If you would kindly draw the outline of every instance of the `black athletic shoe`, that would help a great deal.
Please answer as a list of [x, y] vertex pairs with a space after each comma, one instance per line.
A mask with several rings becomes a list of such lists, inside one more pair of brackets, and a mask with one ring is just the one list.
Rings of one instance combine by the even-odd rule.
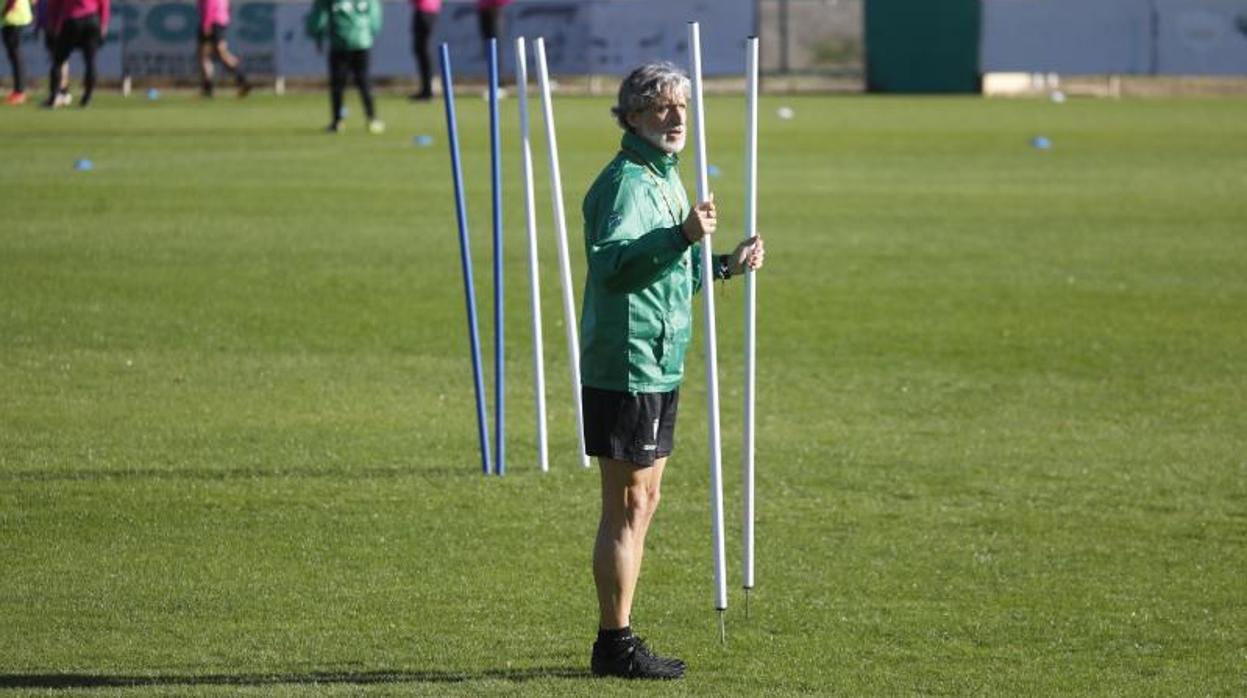
[[610, 676], [631, 679], [678, 679], [684, 676], [686, 668], [685, 663], [679, 659], [659, 657], [650, 650], [641, 638], [633, 636], [618, 640], [597, 640], [593, 646], [591, 669], [596, 676]]

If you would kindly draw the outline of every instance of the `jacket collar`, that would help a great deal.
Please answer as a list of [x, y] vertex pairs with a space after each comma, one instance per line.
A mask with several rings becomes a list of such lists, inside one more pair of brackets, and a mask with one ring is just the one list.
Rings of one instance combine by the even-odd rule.
[[678, 165], [679, 159], [678, 155], [673, 153], [667, 153], [658, 148], [642, 137], [632, 132], [625, 132], [621, 142], [621, 148], [630, 158], [635, 159], [639, 156], [644, 161], [640, 164], [646, 165], [662, 176], [666, 176], [670, 170], [674, 169]]

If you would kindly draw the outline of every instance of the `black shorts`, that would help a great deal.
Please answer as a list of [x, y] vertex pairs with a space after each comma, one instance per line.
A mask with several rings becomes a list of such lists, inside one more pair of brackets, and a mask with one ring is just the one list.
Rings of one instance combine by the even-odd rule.
[[582, 392], [585, 443], [588, 455], [623, 461], [642, 466], [652, 466], [656, 459], [669, 456], [673, 450], [675, 426], [679, 399], [679, 389], [665, 393], [633, 393], [613, 391], [584, 386]]
[[213, 23], [206, 32], [201, 26], [199, 32], [199, 43], [204, 43], [217, 44], [226, 39], [227, 26]]
[[101, 32], [100, 18], [98, 13], [86, 16], [68, 19], [64, 21], [56, 38], [55, 50], [62, 56], [66, 57], [75, 50], [95, 52], [101, 46], [103, 38]]

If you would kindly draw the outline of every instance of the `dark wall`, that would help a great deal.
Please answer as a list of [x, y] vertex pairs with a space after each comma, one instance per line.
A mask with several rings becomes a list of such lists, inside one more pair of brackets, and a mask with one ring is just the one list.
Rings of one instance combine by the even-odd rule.
[[865, 0], [867, 72], [867, 89], [872, 92], [920, 93], [976, 93], [980, 91], [979, 54], [981, 19], [980, 0]]

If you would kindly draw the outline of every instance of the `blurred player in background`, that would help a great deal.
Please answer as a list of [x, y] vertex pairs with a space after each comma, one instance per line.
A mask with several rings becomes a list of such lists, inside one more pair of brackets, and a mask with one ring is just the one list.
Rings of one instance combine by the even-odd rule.
[[5, 0], [0, 15], [0, 33], [13, 74], [13, 88], [5, 100], [6, 105], [20, 105], [26, 102], [24, 70], [21, 53], [21, 34], [24, 28], [31, 24], [33, 18], [30, 0]]
[[432, 99], [432, 62], [430, 50], [430, 40], [441, 6], [441, 0], [410, 0], [412, 11], [412, 29], [413, 51], [416, 57], [420, 80], [420, 89], [409, 98], [418, 102]]
[[71, 54], [76, 50], [82, 53], [84, 64], [83, 91], [80, 105], [83, 109], [90, 105], [97, 77], [96, 55], [107, 33], [111, 8], [110, 0], [49, 0], [49, 25], [55, 33], [53, 60], [49, 73], [49, 87], [58, 86], [55, 91], [51, 90], [44, 106], [51, 108], [68, 105], [68, 85], [61, 83], [62, 73]]
[[241, 67], [241, 60], [229, 51], [226, 39], [226, 34], [230, 19], [230, 11], [229, 0], [198, 0], [198, 9], [200, 20], [198, 35], [198, 56], [201, 78], [201, 94], [206, 97], [213, 97], [214, 85], [214, 59], [219, 61], [233, 75], [239, 97], [245, 97], [252, 89]]
[[369, 132], [375, 134], [383, 133], [386, 125], [377, 118], [369, 77], [370, 50], [381, 29], [382, 12], [379, 0], [315, 0], [307, 21], [307, 33], [314, 38], [319, 52], [323, 50], [323, 42], [327, 33], [330, 42], [329, 69], [331, 100], [331, 122], [327, 129], [332, 134], [344, 130], [342, 104], [348, 73], [352, 74], [359, 90], [364, 107]]

